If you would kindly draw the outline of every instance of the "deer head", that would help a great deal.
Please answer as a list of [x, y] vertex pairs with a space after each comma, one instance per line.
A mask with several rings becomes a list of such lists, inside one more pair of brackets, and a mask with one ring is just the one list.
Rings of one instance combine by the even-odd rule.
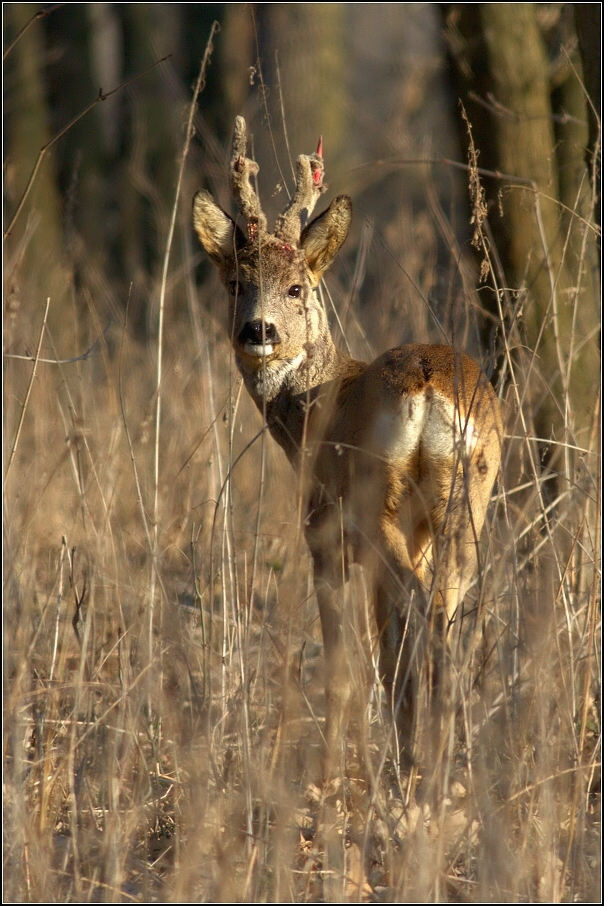
[[197, 192], [193, 205], [193, 223], [201, 244], [218, 267], [231, 301], [229, 326], [238, 366], [257, 405], [274, 399], [286, 382], [290, 390], [297, 384], [303, 389], [313, 382], [313, 372], [324, 378], [330, 362], [336, 355], [324, 311], [314, 291], [348, 234], [352, 208], [349, 196], [337, 196], [324, 213], [308, 223], [319, 196], [325, 191], [321, 140], [315, 154], [298, 157], [295, 194], [270, 233], [253, 181], [259, 166], [246, 156], [246, 126], [243, 117], [236, 117], [230, 167], [231, 188], [239, 209], [240, 219], [236, 222], [216, 204], [208, 191]]

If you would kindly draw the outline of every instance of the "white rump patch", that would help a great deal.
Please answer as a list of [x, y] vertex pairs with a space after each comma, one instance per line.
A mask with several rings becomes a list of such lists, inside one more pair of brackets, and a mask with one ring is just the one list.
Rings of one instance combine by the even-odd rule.
[[407, 461], [415, 452], [421, 443], [424, 454], [432, 458], [449, 458], [461, 452], [471, 456], [478, 439], [473, 420], [462, 416], [458, 409], [447, 399], [437, 394], [427, 396], [424, 392], [416, 395], [402, 397], [399, 408], [381, 412], [376, 418], [372, 438], [376, 447], [387, 461]]

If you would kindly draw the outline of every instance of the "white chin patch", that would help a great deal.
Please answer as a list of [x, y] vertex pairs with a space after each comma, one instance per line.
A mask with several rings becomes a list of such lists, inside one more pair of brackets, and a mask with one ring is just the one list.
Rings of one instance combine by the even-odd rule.
[[248, 355], [252, 356], [263, 357], [261, 356], [267, 357], [273, 354], [274, 348], [272, 344], [261, 344], [259, 345], [250, 343], [245, 345], [245, 351]]
[[244, 346], [244, 352], [251, 357], [267, 357], [273, 354], [274, 348], [272, 344], [256, 344], [246, 343]]

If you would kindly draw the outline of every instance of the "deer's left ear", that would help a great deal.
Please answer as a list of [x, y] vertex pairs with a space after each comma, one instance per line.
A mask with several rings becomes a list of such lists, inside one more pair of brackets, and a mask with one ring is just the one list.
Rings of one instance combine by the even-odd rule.
[[303, 230], [300, 241], [300, 246], [304, 253], [309, 268], [312, 273], [315, 283], [319, 282], [323, 274], [333, 261], [349, 232], [352, 214], [352, 203], [349, 196], [342, 195], [335, 198], [325, 212], [309, 223]]

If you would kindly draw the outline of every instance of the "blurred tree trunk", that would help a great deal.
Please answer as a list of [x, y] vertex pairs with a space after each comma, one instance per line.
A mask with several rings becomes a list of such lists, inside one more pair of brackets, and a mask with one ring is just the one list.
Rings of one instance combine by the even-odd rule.
[[448, 342], [483, 359], [486, 343], [481, 346], [477, 322], [481, 320], [479, 298], [475, 292], [475, 264], [469, 252], [469, 227], [463, 204], [467, 194], [464, 173], [439, 161], [456, 159], [459, 155], [455, 105], [443, 60], [445, 50], [438, 7], [430, 4], [387, 4], [380, 7], [365, 3], [347, 5], [348, 52], [354, 63], [349, 72], [349, 147], [354, 157], [348, 164], [344, 189], [353, 193], [357, 230], [364, 222], [365, 232], [373, 237], [363, 280], [363, 289], [354, 307], [371, 308], [370, 328], [374, 355], [387, 344], [410, 342]]
[[220, 93], [221, 108], [216, 111], [219, 133], [230, 135], [236, 115], [245, 114], [250, 91], [250, 85], [254, 77], [252, 66], [256, 56], [254, 41], [253, 19], [250, 7], [246, 4], [233, 3], [225, 5], [221, 27], [221, 31], [217, 46], [222, 89]]
[[[158, 287], [176, 182], [178, 155], [182, 144], [187, 96], [171, 72], [171, 60], [161, 66], [157, 66], [128, 87], [125, 117], [126, 144], [129, 158], [120, 169], [121, 212], [123, 220], [123, 266], [126, 280], [131, 281], [129, 308], [130, 323], [140, 337], [154, 336], [157, 326]], [[165, 15], [162, 4], [118, 4], [123, 21], [125, 53], [125, 77], [138, 76], [168, 52], [180, 59], [183, 37], [183, 5], [172, 4], [169, 16]]]
[[601, 38], [602, 31], [601, 16], [601, 4], [585, 3], [576, 3], [573, 8], [582, 63], [584, 84], [590, 101], [586, 106], [589, 129], [589, 139], [586, 151], [586, 165], [593, 181], [595, 200], [595, 214], [598, 224], [600, 223], [601, 179], [601, 133], [600, 129], [601, 117]]
[[[91, 298], [81, 291], [83, 287], [95, 283], [94, 275], [116, 270], [111, 255], [117, 243], [115, 217], [117, 191], [109, 174], [114, 174], [119, 132], [119, 96], [98, 104], [64, 134], [56, 148], [56, 179], [63, 206], [63, 254], [73, 274], [73, 307], [70, 322], [79, 327], [78, 348], [85, 348], [90, 338], [90, 324], [86, 313]], [[46, 98], [53, 132], [58, 132], [91, 104], [101, 89], [104, 93], [117, 86], [121, 78], [120, 57], [115, 48], [114, 7], [110, 4], [93, 3], [59, 7], [44, 20], [44, 35], [48, 58], [45, 75]], [[97, 285], [100, 313], [105, 321], [111, 308], [107, 289]], [[75, 52], [67, 54], [53, 49], [62, 46], [67, 31]], [[106, 138], [112, 130], [113, 134], [112, 154]]]
[[[291, 191], [294, 184], [292, 166], [299, 154], [313, 152], [322, 133], [327, 143], [328, 181], [331, 185], [338, 171], [337, 149], [343, 147], [347, 109], [345, 60], [345, 5], [326, 3], [294, 4], [257, 4], [256, 11], [259, 42], [260, 64], [267, 89], [265, 110], [261, 111], [263, 128], [266, 133], [266, 113], [273, 133], [274, 143], [263, 136], [260, 160], [261, 167], [260, 180], [269, 173], [271, 181], [263, 194], [270, 217], [281, 210], [288, 199], [283, 186]], [[288, 139], [290, 160], [280, 152], [275, 161], [275, 149], [284, 148], [284, 133]], [[277, 180], [283, 188], [275, 194]], [[282, 179], [272, 179], [273, 175], [280, 172]]]
[[[67, 268], [62, 265], [62, 206], [57, 184], [55, 156], [51, 150], [43, 159], [25, 203], [7, 241], [5, 262], [9, 265], [6, 275], [9, 280], [8, 293], [34, 295], [41, 318], [47, 296], [51, 298], [48, 325], [56, 341], [61, 335], [64, 327], [70, 320], [66, 306], [69, 300], [70, 277]], [[45, 91], [45, 55], [41, 22], [34, 22], [19, 39], [5, 61], [6, 122], [5, 141], [5, 195], [8, 210], [5, 224], [7, 228], [24, 192], [40, 151], [52, 137]], [[36, 11], [31, 4], [10, 4], [6, 9], [5, 25], [12, 40], [28, 23]], [[10, 283], [10, 263], [13, 253], [26, 263], [20, 272], [29, 274], [33, 283], [23, 287], [12, 287]], [[28, 330], [22, 339], [32, 343], [31, 324], [20, 325]]]
[[[507, 285], [518, 292], [522, 301], [521, 321], [530, 352], [535, 354], [535, 362], [528, 372], [528, 402], [534, 414], [534, 433], [547, 442], [541, 444], [542, 459], [555, 469], [564, 471], [563, 447], [549, 442], [587, 444], [597, 403], [599, 359], [597, 337], [599, 296], [594, 278], [595, 231], [583, 220], [593, 207], [593, 199], [586, 194], [586, 171], [581, 162], [587, 139], [585, 108], [574, 110], [579, 93], [565, 86], [564, 101], [574, 107], [556, 118], [552, 103], [551, 69], [539, 16], [551, 11], [532, 3], [508, 4], [448, 5], [447, 9], [447, 32], [461, 97], [473, 127], [474, 140], [480, 152], [479, 166], [505, 175], [504, 180], [484, 179], [491, 210], [490, 222]], [[568, 66], [568, 79], [577, 78]], [[574, 66], [581, 66], [575, 53]]]

